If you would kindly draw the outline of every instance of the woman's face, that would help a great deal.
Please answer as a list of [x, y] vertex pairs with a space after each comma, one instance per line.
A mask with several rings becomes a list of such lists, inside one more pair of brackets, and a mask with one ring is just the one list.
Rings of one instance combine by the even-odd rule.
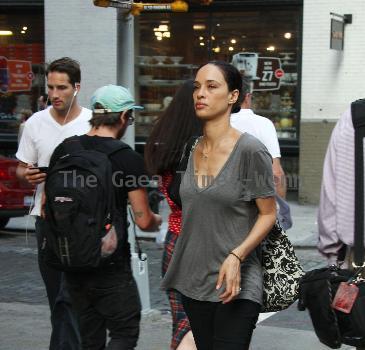
[[194, 91], [193, 93], [194, 105], [197, 117], [198, 117], [204, 120], [211, 120], [230, 112], [231, 107], [238, 97], [235, 92], [229, 92], [227, 83], [223, 74], [219, 68], [212, 64], [207, 64], [200, 69], [197, 73], [194, 84]]

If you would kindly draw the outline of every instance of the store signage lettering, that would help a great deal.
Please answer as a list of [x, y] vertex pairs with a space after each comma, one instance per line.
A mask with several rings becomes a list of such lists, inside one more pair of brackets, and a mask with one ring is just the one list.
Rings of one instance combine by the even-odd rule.
[[149, 11], [156, 11], [171, 10], [171, 5], [144, 5], [144, 10]]
[[0, 57], [0, 92], [11, 92], [30, 91], [32, 86], [32, 81], [34, 77], [32, 70], [31, 61], [13, 60], [9, 60], [5, 57]]
[[281, 67], [281, 62], [280, 58], [266, 57], [258, 57], [256, 77], [253, 81], [253, 91], [261, 91], [276, 90], [280, 89], [280, 80], [283, 76], [284, 72]]
[[331, 19], [331, 29], [330, 48], [332, 49], [341, 51], [342, 49], [343, 51], [344, 43], [344, 22], [335, 19]]

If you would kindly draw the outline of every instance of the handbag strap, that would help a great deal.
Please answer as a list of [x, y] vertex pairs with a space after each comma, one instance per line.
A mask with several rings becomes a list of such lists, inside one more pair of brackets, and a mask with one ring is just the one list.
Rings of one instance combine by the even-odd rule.
[[358, 266], [362, 266], [364, 262], [364, 155], [363, 148], [364, 150], [365, 126], [365, 99], [361, 99], [353, 102], [351, 105], [352, 120], [355, 133], [355, 214], [354, 237], [354, 263]]

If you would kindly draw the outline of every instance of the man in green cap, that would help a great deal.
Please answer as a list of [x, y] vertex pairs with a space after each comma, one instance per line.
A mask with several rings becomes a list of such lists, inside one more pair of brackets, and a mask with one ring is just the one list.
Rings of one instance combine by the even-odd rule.
[[[145, 172], [143, 158], [130, 147], [119, 140], [134, 120], [133, 110], [144, 108], [136, 105], [134, 99], [128, 90], [122, 86], [108, 85], [96, 90], [91, 100], [92, 117], [90, 121], [92, 128], [86, 135], [66, 139], [55, 151], [50, 162], [50, 172], [57, 161], [67, 155], [65, 143], [76, 138], [85, 150], [107, 150], [111, 142], [115, 148], [116, 139], [120, 144], [120, 149], [108, 156], [112, 166], [114, 191], [116, 202], [117, 221], [120, 225], [114, 223], [107, 236], [111, 239], [103, 240], [100, 252], [111, 254], [112, 258], [110, 265], [104, 265], [90, 272], [66, 272], [66, 278], [67, 286], [80, 321], [80, 330], [83, 349], [93, 350], [102, 349], [130, 350], [136, 347], [139, 333], [140, 311], [141, 307], [137, 287], [131, 272], [130, 257], [130, 247], [127, 241], [127, 202], [129, 201], [133, 211], [136, 224], [144, 231], [156, 231], [161, 223], [161, 217], [153, 213], [149, 207], [146, 189], [142, 179], [146, 182], [147, 177]], [[107, 330], [109, 331], [110, 341], [105, 348]]]

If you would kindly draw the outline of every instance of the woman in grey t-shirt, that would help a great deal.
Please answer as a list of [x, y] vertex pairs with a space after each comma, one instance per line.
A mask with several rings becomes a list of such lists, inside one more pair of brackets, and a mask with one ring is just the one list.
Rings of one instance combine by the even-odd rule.
[[198, 350], [241, 350], [248, 349], [262, 303], [262, 276], [260, 258], [260, 244], [275, 223], [276, 211], [271, 158], [265, 147], [254, 137], [246, 133], [242, 134], [230, 126], [230, 115], [239, 105], [238, 99], [242, 84], [240, 73], [231, 64], [214, 61], [203, 66], [197, 71], [193, 96], [197, 116], [204, 122], [204, 134], [191, 154], [180, 188], [183, 209], [183, 222], [181, 235], [177, 243], [170, 265], [163, 281], [163, 287], [177, 289], [183, 296], [183, 304], [189, 319]]

